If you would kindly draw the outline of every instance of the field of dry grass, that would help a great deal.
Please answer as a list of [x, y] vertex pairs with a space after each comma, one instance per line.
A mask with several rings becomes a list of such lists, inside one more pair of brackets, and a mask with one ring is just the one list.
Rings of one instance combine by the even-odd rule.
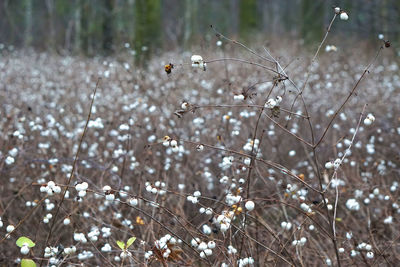
[[[395, 266], [400, 259], [399, 236], [400, 118], [399, 92], [400, 84], [398, 60], [389, 48], [380, 49], [382, 42], [378, 41], [370, 48], [337, 44], [337, 51], [326, 52], [324, 44], [315, 61], [311, 63], [313, 54], [294, 44], [272, 45], [267, 51], [255, 45], [257, 55], [223, 39], [222, 46], [212, 45], [198, 51], [207, 63], [206, 71], [191, 66], [191, 53], [168, 53], [151, 59], [142, 67], [137, 67], [128, 55], [111, 58], [93, 58], [67, 57], [29, 51], [4, 52], [0, 60], [0, 160], [1, 182], [0, 213], [1, 217], [0, 266], [10, 266], [24, 258], [32, 259], [43, 266], [192, 266], [337, 266], [339, 257], [342, 266]], [[20, 248], [14, 243], [21, 236], [29, 237], [36, 245], [28, 249], [26, 244]], [[116, 241], [125, 242], [132, 237], [137, 239], [128, 249]], [[164, 64], [174, 63], [171, 74], [165, 74]], [[92, 109], [91, 102], [97, 82], [98, 86]]]

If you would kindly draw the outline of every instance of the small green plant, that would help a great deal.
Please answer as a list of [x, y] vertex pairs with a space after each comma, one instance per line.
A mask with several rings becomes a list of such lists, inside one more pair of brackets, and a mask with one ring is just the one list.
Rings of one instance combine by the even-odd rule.
[[126, 241], [126, 245], [123, 241], [116, 241], [116, 242], [118, 246], [121, 250], [125, 251], [135, 242], [136, 238], [137, 237], [133, 237], [129, 238], [127, 242]]
[[16, 242], [16, 244], [17, 246], [22, 248], [23, 246], [27, 246], [27, 247], [31, 248], [35, 246], [35, 244], [30, 238], [22, 236], [21, 238], [20, 236]]
[[118, 246], [122, 251], [120, 255], [121, 258], [125, 258], [132, 255], [131, 254], [129, 251], [127, 251], [130, 246], [135, 242], [136, 238], [137, 237], [132, 237], [127, 240], [126, 244], [123, 242], [118, 240], [116, 242]]
[[[21, 248], [20, 252], [25, 255], [26, 255], [29, 253], [29, 249], [35, 246], [35, 244], [30, 238], [23, 236], [22, 236], [18, 238], [16, 242], [16, 245]], [[29, 267], [36, 266], [36, 264], [33, 260], [29, 259], [22, 259], [21, 262], [21, 267]]]
[[33, 260], [29, 259], [22, 259], [21, 262], [21, 267], [36, 267], [36, 264]]

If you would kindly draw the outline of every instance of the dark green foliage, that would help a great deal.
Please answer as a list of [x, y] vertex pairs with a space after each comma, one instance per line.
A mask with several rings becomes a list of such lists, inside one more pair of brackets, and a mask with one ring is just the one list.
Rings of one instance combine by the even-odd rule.
[[161, 21], [161, 0], [137, 0], [135, 6], [135, 14], [134, 18], [135, 24], [135, 31], [133, 43], [135, 48], [139, 55], [141, 55], [140, 51], [145, 47], [150, 48], [150, 47], [155, 48], [160, 43]]
[[[130, 49], [134, 49], [138, 59], [144, 58], [154, 52], [182, 48], [189, 51], [193, 45], [204, 47], [209, 45], [213, 34], [209, 27], [210, 23], [220, 31], [233, 38], [242, 38], [247, 42], [260, 36], [265, 40], [275, 36], [289, 36], [290, 39], [303, 38], [306, 44], [314, 45], [320, 41], [333, 14], [332, 6], [338, 5], [349, 13], [350, 19], [345, 22], [336, 23], [332, 32], [333, 36], [338, 28], [342, 34], [376, 40], [377, 34], [382, 33], [395, 44], [399, 38], [397, 33], [400, 23], [400, 5], [398, 0], [350, 0], [337, 2], [332, 0], [282, 0], [276, 1], [256, 0], [98, 0], [2, 0], [0, 6], [0, 43], [17, 47], [33, 47], [44, 50], [80, 53], [91, 56], [99, 54], [108, 54], [126, 49], [124, 44], [129, 43]], [[148, 47], [149, 51], [142, 51], [143, 46]]]
[[301, 31], [301, 35], [304, 39], [305, 43], [308, 44], [318, 42], [322, 38], [324, 30], [325, 25], [324, 24], [324, 4], [322, 1], [308, 0], [303, 0], [302, 3]]
[[260, 23], [257, 5], [257, 1], [255, 0], [241, 0], [240, 2], [239, 13], [240, 20], [239, 21], [239, 27], [240, 35], [247, 39], [250, 35], [255, 33], [258, 28], [260, 28]]

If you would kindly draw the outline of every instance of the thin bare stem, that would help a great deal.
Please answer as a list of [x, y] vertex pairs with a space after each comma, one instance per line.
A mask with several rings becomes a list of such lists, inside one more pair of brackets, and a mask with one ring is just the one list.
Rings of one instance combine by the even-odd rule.
[[357, 81], [356, 83], [349, 94], [338, 109], [337, 109], [335, 113], [328, 124], [323, 133], [321, 137], [318, 142], [313, 146], [315, 147], [319, 147], [317, 146], [321, 143], [329, 129], [335, 119], [339, 113], [347, 103], [351, 97], [354, 93], [360, 83], [366, 74], [369, 73], [369, 69], [376, 60], [378, 57], [380, 53], [383, 48], [383, 46], [381, 46], [378, 50], [373, 60], [369, 63], [360, 77]]
[[[82, 143], [88, 128], [88, 126], [92, 112], [93, 105], [95, 97], [101, 78], [98, 78], [95, 88], [93, 92], [88, 114], [85, 126], [79, 142], [78, 148], [74, 159], [72, 170], [68, 179], [67, 184], [69, 186], [71, 182], [74, 175], [75, 170], [77, 161], [78, 161], [78, 156], [81, 149]], [[57, 209], [51, 224], [49, 232], [46, 239], [45, 246], [46, 248], [51, 237], [54, 226], [61, 207], [65, 198], [65, 197], [68, 187], [65, 187], [61, 197], [61, 199], [57, 207]], [[41, 266], [43, 262], [42, 260], [41, 264]]]
[[254, 62], [253, 62], [246, 60], [235, 58], [219, 58], [221, 59], [217, 59], [206, 61], [204, 62], [207, 63], [211, 63], [225, 61], [234, 61], [243, 63], [260, 67], [267, 70], [277, 74], [281, 74], [275, 70], [274, 69], [264, 65]]
[[[350, 143], [344, 154], [340, 160], [339, 166], [335, 169], [333, 174], [330, 183], [334, 180], [332, 179], [338, 179], [337, 176], [337, 172], [340, 166], [346, 157], [350, 152], [351, 148], [359, 129], [364, 113], [366, 106], [365, 104], [360, 115], [359, 120], [357, 124], [356, 129], [353, 135]], [[338, 189], [339, 185], [337, 184], [336, 183], [335, 190], [335, 196], [334, 213], [332, 222], [333, 232], [333, 237], [336, 238], [336, 218], [338, 201], [339, 197], [339, 193]], [[327, 187], [326, 186], [325, 192], [329, 187], [329, 183]]]
[[328, 27], [323, 39], [318, 47], [318, 48], [313, 58], [312, 59], [312, 64], [315, 61], [318, 55], [320, 50], [324, 43], [327, 38], [333, 24], [335, 19], [336, 19], [337, 15], [335, 12], [334, 15]]
[[[245, 107], [250, 108], [265, 109], [265, 106], [261, 105], [249, 104], [231, 104], [233, 105], [225, 104], [217, 104], [215, 105], [196, 105], [195, 104], [194, 109], [207, 108], [241, 108]], [[291, 112], [290, 110], [283, 108], [280, 107], [279, 110], [299, 117], [304, 119], [308, 119], [307, 118], [305, 115], [299, 114], [295, 112]]]
[[291, 106], [291, 110], [292, 110], [295, 104], [298, 97], [303, 95], [303, 93], [308, 83], [309, 78], [310, 76], [311, 70], [315, 62], [318, 55], [323, 44], [327, 38], [332, 26], [335, 19], [336, 19], [337, 15], [335, 12], [334, 15], [331, 21], [323, 38], [320, 44], [319, 45], [317, 50], [312, 59], [307, 71], [306, 75], [306, 79], [304, 83], [302, 88], [298, 94], [295, 98]]
[[268, 62], [273, 63], [275, 63], [274, 62], [267, 58], [257, 53], [253, 50], [248, 47], [242, 43], [238, 41], [231, 39], [227, 37], [218, 31], [211, 25], [210, 25], [213, 30], [217, 35], [217, 37], [223, 38], [224, 39], [235, 44], [240, 46], [248, 51], [252, 54]]

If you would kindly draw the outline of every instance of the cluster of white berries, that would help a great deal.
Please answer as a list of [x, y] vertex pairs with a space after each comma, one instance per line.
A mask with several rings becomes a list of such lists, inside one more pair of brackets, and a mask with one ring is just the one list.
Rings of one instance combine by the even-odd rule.
[[104, 127], [104, 125], [101, 118], [99, 117], [94, 120], [90, 120], [88, 124], [89, 129], [90, 128], [103, 129]]
[[195, 238], [191, 240], [191, 246], [195, 247], [196, 248], [200, 251], [200, 255], [203, 259], [204, 258], [207, 256], [211, 256], [212, 254], [212, 248], [213, 250], [216, 246], [216, 243], [213, 241], [206, 242], [202, 241], [198, 238]]
[[353, 199], [348, 199], [346, 202], [346, 206], [349, 210], [358, 211], [360, 209], [360, 205], [358, 201], [357, 200], [352, 198]]
[[230, 206], [231, 206], [241, 201], [242, 201], [242, 197], [239, 195], [235, 195], [231, 193], [228, 193], [225, 198], [225, 202]]
[[74, 233], [74, 236], [73, 237], [75, 241], [83, 243], [87, 243], [87, 240], [84, 233]]
[[45, 258], [51, 257], [57, 255], [58, 251], [58, 247], [46, 247], [44, 251], [45, 252], [44, 255]]
[[234, 211], [229, 211], [226, 210], [222, 211], [222, 214], [218, 215], [214, 221], [216, 225], [220, 228], [221, 232], [225, 232], [230, 228], [232, 219], [234, 218]]
[[102, 188], [102, 189], [105, 194], [106, 200], [111, 202], [114, 201], [115, 197], [115, 195], [112, 191], [111, 187], [108, 185], [107, 185]]
[[326, 169], [330, 169], [334, 168], [335, 170], [339, 168], [342, 162], [343, 161], [339, 158], [338, 158], [333, 161], [329, 161], [325, 163], [325, 167]]
[[243, 147], [244, 152], [245, 151], [249, 151], [248, 152], [252, 151], [252, 150], [254, 144], [254, 148], [253, 150], [256, 151], [258, 150], [258, 146], [260, 141], [258, 140], [260, 139], [248, 139], [246, 143]]
[[87, 191], [86, 191], [88, 188], [88, 183], [86, 182], [81, 182], [83, 183], [79, 183], [75, 185], [75, 189], [77, 190], [78, 194], [79, 197], [82, 198], [86, 196]]
[[339, 15], [341, 20], [346, 20], [344, 21], [348, 20], [349, 17], [348, 14], [339, 7], [335, 7], [334, 9], [335, 13]]
[[8, 165], [10, 165], [14, 163], [15, 161], [15, 159], [11, 156], [7, 156], [5, 160], [5, 163]]
[[178, 141], [173, 139], [168, 136], [164, 136], [163, 141], [163, 145], [167, 147], [171, 147], [172, 152], [176, 153], [181, 151], [182, 153], [183, 149], [183, 146], [179, 146]]
[[46, 215], [43, 219], [43, 223], [47, 224], [52, 219], [53, 215], [50, 213], [46, 214]]
[[107, 227], [102, 227], [101, 231], [102, 233], [102, 237], [107, 238], [111, 236], [111, 228]]
[[372, 246], [371, 245], [364, 242], [363, 242], [357, 245], [357, 247], [358, 250], [364, 250], [368, 251], [372, 250]]
[[200, 256], [201, 258], [205, 258], [212, 255], [212, 249], [214, 249], [216, 245], [214, 241], [209, 241], [208, 243], [202, 242], [201, 241], [197, 247], [197, 248], [200, 252]]
[[218, 165], [224, 170], [225, 170], [229, 169], [232, 165], [234, 160], [234, 157], [232, 156], [226, 156], [224, 157], [223, 157], [222, 161], [223, 162]]
[[373, 114], [369, 113], [364, 120], [364, 124], [367, 126], [371, 125], [375, 120], [375, 118]]
[[163, 258], [168, 258], [171, 252], [171, 250], [168, 245], [175, 245], [178, 241], [174, 236], [173, 238], [170, 234], [166, 234], [166, 235], [162, 237], [154, 242], [156, 248], [162, 252]]
[[391, 216], [389, 216], [384, 219], [384, 224], [392, 224], [393, 222], [393, 217]]
[[237, 249], [231, 245], [228, 246], [228, 252], [227, 250], [228, 254], [236, 254], [237, 253]]
[[265, 106], [265, 108], [271, 109], [277, 106], [281, 103], [282, 99], [282, 97], [281, 96], [277, 96], [275, 99], [271, 98], [267, 100], [264, 106]]
[[147, 258], [147, 260], [153, 255], [153, 251], [150, 250], [150, 251], [145, 252], [144, 256], [146, 260]]
[[242, 94], [235, 94], [234, 96], [234, 100], [240, 100], [241, 101], [245, 99], [244, 95]]
[[209, 207], [206, 208], [202, 207], [199, 209], [200, 214], [204, 214], [205, 213], [207, 215], [212, 215], [213, 213], [213, 209]]
[[[243, 184], [245, 183], [245, 179], [244, 178], [240, 178], [238, 181], [234, 178], [230, 179], [228, 176], [224, 176], [220, 178], [219, 181], [222, 184], [228, 184], [230, 180], [231, 181], [230, 186], [231, 190], [232, 189], [237, 187], [237, 184], [235, 183], [239, 182], [239, 184]], [[242, 191], [242, 190], [239, 186], [238, 190]]]
[[193, 203], [194, 204], [198, 203], [198, 197], [202, 196], [201, 195], [201, 192], [200, 191], [196, 191], [192, 194], [194, 195], [191, 195], [187, 196], [187, 200]]
[[248, 257], [246, 258], [240, 259], [237, 261], [238, 267], [247, 266], [245, 265], [250, 265], [254, 264], [254, 259], [252, 257]]
[[[48, 200], [47, 198], [45, 201], [46, 206], [46, 210], [50, 211], [50, 210], [54, 209], [55, 205], [54, 203], [50, 202], [49, 198]], [[67, 195], [66, 193], [66, 197], [67, 199]]]
[[76, 252], [76, 248], [75, 246], [72, 246], [64, 248], [64, 254], [68, 255], [72, 254]]
[[98, 228], [97, 227], [93, 227], [89, 233], [87, 234], [89, 239], [93, 242], [96, 242], [98, 239], [99, 234], [100, 236], [100, 232]]
[[366, 257], [370, 259], [372, 259], [374, 257], [374, 253], [370, 250], [372, 250], [372, 246], [371, 245], [364, 242], [363, 242], [359, 244], [358, 244], [356, 248], [359, 251], [352, 250], [351, 252], [351, 256], [356, 256], [360, 254], [360, 251], [366, 251]]
[[104, 247], [101, 247], [101, 251], [104, 252], [111, 252], [112, 250], [112, 248], [110, 244], [108, 243], [107, 243], [102, 246]]
[[210, 235], [212, 232], [211, 226], [210, 228], [207, 224], [204, 224], [202, 227], [202, 232], [207, 235]]
[[282, 222], [281, 223], [281, 227], [285, 230], [290, 230], [292, 226], [292, 223], [284, 221]]
[[120, 257], [120, 258], [124, 259], [125, 258], [133, 256], [131, 255], [133, 254], [129, 251], [125, 250], [121, 252]]
[[18, 149], [16, 148], [11, 149], [8, 153], [9, 153], [9, 156], [6, 157], [5, 162], [8, 165], [10, 165], [14, 163], [15, 162], [15, 158], [18, 154]]
[[78, 259], [81, 260], [85, 260], [93, 257], [94, 256], [93, 252], [84, 250], [83, 252], [82, 250], [82, 252], [78, 254]]
[[312, 211], [312, 210], [310, 206], [310, 205], [307, 204], [303, 202], [303, 203], [300, 204], [300, 208], [306, 212], [309, 213], [313, 212]]
[[[56, 257], [59, 253], [60, 252], [58, 247], [46, 247], [44, 253], [44, 257], [47, 258], [51, 257]], [[76, 248], [75, 246], [71, 246], [63, 249], [63, 253], [66, 255], [68, 255], [72, 254], [76, 252]], [[57, 258], [53, 258], [55, 259]], [[53, 264], [55, 264], [54, 262]]]
[[200, 55], [192, 55], [191, 57], [192, 67], [195, 68], [200, 68], [204, 70], [205, 72], [206, 68], [206, 64], [203, 59]]
[[336, 52], [337, 51], [337, 47], [333, 45], [328, 45], [325, 47], [325, 51], [328, 52]]
[[3, 227], [3, 222], [1, 216], [0, 219], [0, 228]]
[[166, 190], [165, 189], [166, 185], [165, 182], [157, 181], [156, 181], [153, 186], [150, 182], [147, 181], [145, 184], [146, 188], [146, 191], [151, 193], [154, 194], [164, 195], [166, 194]]
[[40, 192], [45, 193], [47, 193], [47, 195], [52, 196], [52, 195], [61, 193], [61, 187], [56, 185], [54, 181], [50, 181], [46, 184], [48, 185], [42, 185], [40, 188]]
[[292, 245], [295, 246], [304, 246], [307, 241], [307, 238], [306, 237], [302, 237], [298, 240], [296, 240], [296, 239], [292, 241]]
[[25, 207], [33, 207], [37, 206], [37, 203], [34, 201], [26, 201], [25, 205], [27, 206]]

